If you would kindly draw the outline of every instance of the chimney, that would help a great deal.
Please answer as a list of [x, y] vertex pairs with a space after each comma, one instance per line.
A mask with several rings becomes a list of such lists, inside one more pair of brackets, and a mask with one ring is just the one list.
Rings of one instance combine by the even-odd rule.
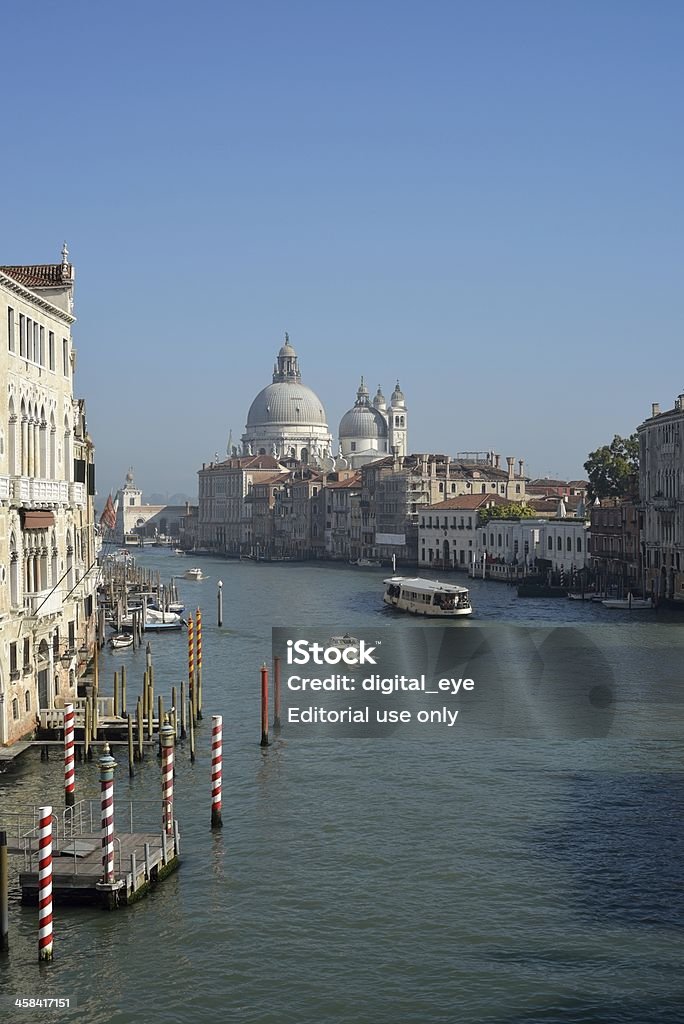
[[514, 479], [514, 469], [515, 457], [507, 457], [508, 477], [509, 481]]
[[429, 467], [430, 469], [430, 477], [434, 479], [437, 474], [437, 460], [433, 457], [430, 461]]
[[500, 454], [494, 454], [493, 458], [494, 462], [494, 468], [498, 469], [499, 467], [500, 469]]
[[519, 476], [522, 478], [524, 475], [524, 461], [523, 459], [519, 459]]
[[656, 416], [660, 415], [660, 407], [659, 403], [652, 403], [652, 417], [656, 417]]

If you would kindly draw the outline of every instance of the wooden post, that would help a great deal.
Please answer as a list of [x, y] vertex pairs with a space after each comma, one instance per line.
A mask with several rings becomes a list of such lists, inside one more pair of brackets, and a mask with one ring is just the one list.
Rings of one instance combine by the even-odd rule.
[[126, 669], [124, 665], [121, 666], [121, 712], [124, 717], [126, 714]]
[[138, 698], [136, 711], [137, 723], [138, 758], [141, 762], [143, 758], [143, 717], [142, 702], [141, 698]]
[[113, 713], [114, 717], [119, 717], [119, 678], [118, 673], [115, 669], [113, 683]]
[[274, 711], [273, 726], [274, 730], [281, 730], [281, 660], [279, 656], [275, 656], [274, 661]]
[[158, 732], [159, 748], [158, 753], [161, 758], [162, 755], [162, 724], [164, 720], [164, 706], [162, 694], [158, 694]]
[[268, 668], [264, 662], [261, 669], [261, 746], [266, 748], [269, 744], [268, 707]]
[[217, 623], [218, 627], [222, 627], [223, 619], [223, 584], [221, 580], [218, 581], [217, 600]]
[[190, 756], [191, 763], [194, 763], [195, 759], [195, 748], [194, 725], [191, 702], [190, 700], [188, 702], [189, 724]]
[[8, 856], [7, 835], [6, 831], [0, 831], [0, 953], [6, 953], [9, 949], [9, 879]]
[[148, 670], [148, 707], [147, 730], [147, 738], [152, 740], [153, 734], [154, 702], [154, 694], [150, 670]]
[[176, 740], [179, 738], [178, 733], [178, 714], [177, 691], [176, 686], [172, 686], [171, 697], [171, 708], [173, 715], [172, 723]]
[[99, 724], [98, 707], [98, 700], [97, 691], [93, 690], [93, 693], [91, 697], [91, 710], [92, 732], [92, 740], [97, 742], [97, 736]]
[[97, 696], [99, 688], [99, 645], [96, 637], [93, 660], [93, 692], [94, 696]]
[[83, 750], [84, 760], [90, 760], [91, 723], [91, 711], [90, 698], [86, 696], [84, 708], [84, 737]]
[[180, 707], [181, 711], [180, 722], [180, 733], [181, 739], [185, 739], [187, 734], [186, 721], [186, 709], [187, 709], [185, 697], [185, 683], [183, 679], [180, 684]]
[[99, 760], [101, 791], [101, 819], [102, 869], [102, 882], [109, 883], [114, 882], [114, 771], [116, 763], [110, 752], [109, 744], [105, 744], [104, 751]]
[[130, 778], [134, 776], [134, 757], [133, 734], [133, 725], [131, 713], [127, 713], [127, 727], [128, 749], [129, 773]]

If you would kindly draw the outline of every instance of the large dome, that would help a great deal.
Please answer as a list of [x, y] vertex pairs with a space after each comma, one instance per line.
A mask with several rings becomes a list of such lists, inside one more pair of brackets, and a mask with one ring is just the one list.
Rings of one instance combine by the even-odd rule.
[[361, 439], [386, 438], [388, 433], [386, 420], [378, 410], [368, 405], [359, 405], [351, 409], [343, 416], [339, 426], [339, 438], [357, 438]]
[[327, 425], [325, 414], [321, 401], [312, 389], [298, 382], [288, 381], [270, 383], [257, 395], [248, 412], [247, 427], [276, 424], [281, 425]]

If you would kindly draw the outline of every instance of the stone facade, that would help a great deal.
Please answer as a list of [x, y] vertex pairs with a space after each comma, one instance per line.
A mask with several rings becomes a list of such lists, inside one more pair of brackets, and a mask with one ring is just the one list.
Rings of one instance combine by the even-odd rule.
[[676, 398], [672, 409], [661, 412], [658, 404], [652, 405], [652, 415], [638, 427], [639, 446], [639, 497], [643, 513], [642, 546], [643, 575], [645, 590], [656, 598], [684, 602], [684, 393]]
[[60, 706], [77, 695], [77, 682], [92, 654], [96, 608], [96, 582], [94, 512], [94, 448], [87, 430], [84, 401], [73, 398], [73, 383], [76, 358], [72, 342], [74, 270], [64, 246], [61, 264], [0, 267], [0, 367], [6, 398], [0, 430], [0, 744], [9, 744], [34, 731], [40, 710]]

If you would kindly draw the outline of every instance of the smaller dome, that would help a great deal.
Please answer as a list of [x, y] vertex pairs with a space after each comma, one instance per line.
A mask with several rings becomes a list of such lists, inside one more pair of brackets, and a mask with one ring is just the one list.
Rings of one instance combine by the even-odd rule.
[[386, 408], [386, 400], [380, 386], [378, 386], [377, 392], [373, 400], [373, 405], [376, 409], [385, 410]]
[[391, 404], [393, 405], [405, 402], [405, 397], [402, 391], [401, 392], [399, 381], [397, 381], [396, 386], [391, 396]]
[[339, 429], [339, 437], [347, 439], [371, 439], [387, 437], [387, 424], [383, 416], [371, 406], [359, 404], [345, 414], [340, 422]]
[[289, 336], [287, 332], [285, 334], [285, 342], [279, 351], [278, 356], [285, 356], [296, 357], [296, 352], [289, 342]]

